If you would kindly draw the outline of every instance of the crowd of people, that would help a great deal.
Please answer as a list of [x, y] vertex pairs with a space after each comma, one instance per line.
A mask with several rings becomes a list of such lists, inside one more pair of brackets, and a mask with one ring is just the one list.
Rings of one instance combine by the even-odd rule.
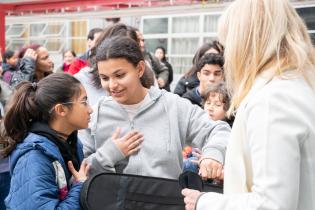
[[[301, 210], [315, 210], [315, 181], [315, 113], [313, 108], [315, 104], [315, 52], [304, 23], [287, 0], [235, 0], [220, 18], [219, 27], [219, 40], [203, 44], [195, 53], [191, 67], [178, 81], [173, 92], [170, 87], [174, 72], [164, 47], [157, 45], [154, 52], [147, 52], [144, 39], [139, 29], [120, 23], [113, 24], [103, 29], [95, 28], [90, 31], [87, 38], [88, 50], [78, 57], [73, 50], [67, 49], [62, 53], [63, 62], [61, 66], [55, 66], [46, 48], [36, 44], [24, 47], [18, 51], [8, 50], [1, 56], [0, 105], [1, 112], [0, 131], [0, 209], [80, 209], [80, 191], [85, 180], [100, 172], [112, 172], [175, 179], [185, 170], [191, 170], [199, 174], [203, 180], [220, 180], [224, 185], [224, 194], [206, 193], [188, 189], [182, 191], [186, 210], [230, 209]], [[188, 145], [198, 152], [190, 159], [185, 156], [183, 150]]]

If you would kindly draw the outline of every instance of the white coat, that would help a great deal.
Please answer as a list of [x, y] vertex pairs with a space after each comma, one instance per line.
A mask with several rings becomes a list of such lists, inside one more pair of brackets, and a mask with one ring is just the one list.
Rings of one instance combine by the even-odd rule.
[[[315, 92], [306, 82], [303, 77], [292, 71], [285, 74], [287, 79], [275, 78], [270, 82], [263, 76], [259, 77], [248, 95], [242, 102], [238, 110], [232, 130], [231, 139], [227, 149], [225, 169], [225, 181], [224, 194], [208, 193], [203, 194], [199, 199], [196, 206], [196, 210], [315, 210]], [[314, 78], [308, 78], [314, 82]]]

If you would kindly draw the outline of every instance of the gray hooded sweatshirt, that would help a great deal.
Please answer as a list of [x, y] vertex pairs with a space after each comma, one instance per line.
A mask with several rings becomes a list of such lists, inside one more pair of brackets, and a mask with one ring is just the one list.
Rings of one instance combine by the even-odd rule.
[[[183, 160], [182, 157], [182, 149], [186, 144], [201, 148], [204, 156], [211, 158], [223, 163], [227, 144], [230, 137], [230, 128], [227, 123], [220, 121], [211, 121], [208, 116], [200, 107], [191, 104], [188, 100], [181, 98], [176, 95], [152, 86], [148, 92], [151, 101], [139, 109], [133, 120], [129, 120], [127, 112], [111, 97], [106, 97], [99, 101], [94, 110], [89, 128], [80, 133], [80, 138], [84, 146], [84, 153], [86, 158], [90, 164], [90, 173], [94, 174], [102, 171], [119, 172], [138, 175], [168, 178], [177, 179], [182, 171]], [[121, 136], [131, 130], [135, 129], [141, 132], [144, 136], [144, 140], [141, 145], [139, 152], [126, 158], [111, 139], [111, 135], [118, 126], [122, 131]]]

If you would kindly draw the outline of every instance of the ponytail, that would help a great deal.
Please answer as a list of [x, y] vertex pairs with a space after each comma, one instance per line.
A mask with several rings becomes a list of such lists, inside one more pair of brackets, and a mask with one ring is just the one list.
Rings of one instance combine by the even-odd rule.
[[0, 159], [9, 155], [12, 150], [13, 150], [15, 146], [15, 142], [9, 137], [8, 136], [5, 129], [4, 125], [4, 121], [2, 119], [0, 122]]
[[19, 143], [23, 139], [26, 134], [28, 129], [33, 121], [40, 121], [42, 115], [36, 104], [35, 97], [35, 93], [36, 89], [35, 85], [29, 82], [23, 82], [17, 86], [17, 89], [14, 95], [8, 110], [4, 119], [4, 125], [7, 132], [7, 135]]

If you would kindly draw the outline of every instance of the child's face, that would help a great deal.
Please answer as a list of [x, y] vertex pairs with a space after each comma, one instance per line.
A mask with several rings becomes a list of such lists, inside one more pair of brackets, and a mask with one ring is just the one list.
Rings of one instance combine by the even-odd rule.
[[8, 64], [15, 67], [16, 65], [17, 67], [18, 59], [18, 54], [17, 53], [13, 53], [15, 54], [10, 58], [6, 60], [7, 64]]
[[220, 99], [220, 95], [221, 94], [213, 92], [215, 93], [210, 93], [210, 94], [206, 101], [204, 105], [204, 109], [208, 114], [211, 119], [215, 121], [219, 120], [223, 120], [225, 118], [225, 114], [226, 112], [224, 109], [224, 103]]
[[155, 55], [159, 60], [162, 60], [164, 57], [164, 53], [162, 49], [158, 48], [157, 50], [156, 48]]
[[91, 107], [90, 106], [87, 101], [87, 95], [85, 90], [83, 86], [81, 84], [80, 89], [80, 93], [79, 97], [74, 99], [72, 103], [72, 107], [70, 111], [69, 111], [66, 119], [69, 126], [72, 130], [76, 130], [83, 129], [87, 128], [90, 120], [90, 114], [93, 112]]
[[73, 61], [75, 57], [73, 55], [71, 51], [68, 51], [64, 53], [64, 63], [67, 64], [71, 64]]

